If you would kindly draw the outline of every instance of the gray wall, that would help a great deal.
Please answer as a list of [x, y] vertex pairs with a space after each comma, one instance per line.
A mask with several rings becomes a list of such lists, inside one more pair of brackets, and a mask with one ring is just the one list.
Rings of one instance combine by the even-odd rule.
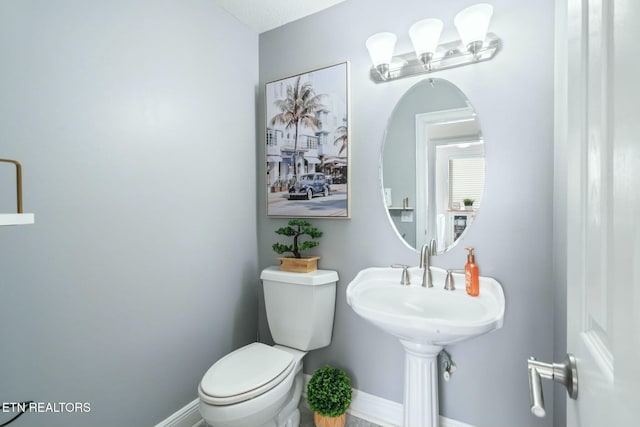
[[[554, 288], [552, 279], [553, 137], [553, 0], [535, 2], [496, 0], [491, 30], [501, 36], [505, 47], [493, 61], [434, 74], [452, 81], [465, 93], [477, 111], [486, 141], [486, 186], [482, 208], [472, 229], [454, 250], [433, 260], [438, 267], [460, 267], [465, 264], [464, 246], [475, 246], [481, 274], [497, 278], [503, 284], [507, 305], [503, 330], [449, 348], [459, 368], [450, 381], [441, 387], [441, 415], [478, 426], [552, 426], [552, 385], [544, 384], [549, 413], [542, 421], [530, 415], [526, 367], [527, 358], [532, 355], [544, 361], [554, 358]], [[432, 15], [445, 21], [443, 42], [457, 38], [452, 22], [457, 11], [475, 2], [470, 0], [450, 2], [407, 0], [399, 3], [376, 0], [350, 0], [315, 15], [260, 35], [260, 97], [258, 105], [258, 134], [257, 169], [260, 188], [264, 188], [264, 113], [262, 92], [265, 82], [347, 60], [351, 62], [351, 162], [352, 218], [348, 220], [313, 220], [326, 233], [315, 253], [322, 255], [320, 267], [340, 272], [334, 335], [331, 347], [312, 352], [305, 361], [307, 374], [327, 362], [348, 370], [357, 389], [398, 402], [402, 401], [403, 351], [397, 341], [356, 316], [345, 302], [345, 288], [360, 269], [399, 262], [416, 265], [419, 257], [397, 238], [388, 223], [378, 183], [378, 161], [387, 120], [401, 95], [422, 77], [417, 77], [376, 85], [368, 79], [370, 61], [364, 43], [369, 34], [389, 30], [399, 35], [396, 53], [411, 51], [407, 30], [413, 22]], [[271, 244], [277, 239], [274, 230], [286, 220], [265, 217], [265, 194], [258, 192], [258, 223], [259, 267], [275, 264]], [[262, 311], [259, 325], [265, 340], [269, 340], [267, 325]]]
[[[36, 214], [36, 225], [0, 228], [0, 324], [3, 330], [0, 351], [0, 401], [90, 402], [90, 414], [26, 414], [14, 426], [152, 426], [195, 398], [197, 384], [212, 362], [232, 349], [255, 339], [257, 320], [256, 182], [255, 163], [255, 100], [258, 77], [258, 36], [207, 0], [118, 0], [102, 1], [66, 0], [0, 1], [0, 157], [16, 158], [24, 163], [25, 209]], [[13, 210], [13, 168], [1, 166], [0, 213]]]

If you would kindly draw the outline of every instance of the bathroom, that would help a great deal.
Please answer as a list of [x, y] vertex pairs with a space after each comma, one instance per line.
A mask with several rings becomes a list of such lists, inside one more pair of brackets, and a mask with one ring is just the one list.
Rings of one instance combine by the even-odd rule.
[[[350, 63], [351, 218], [314, 220], [324, 233], [319, 248], [320, 268], [338, 270], [339, 278], [332, 344], [305, 357], [306, 374], [327, 363], [343, 368], [352, 378], [354, 388], [389, 402], [401, 402], [404, 353], [397, 340], [360, 319], [345, 302], [345, 288], [361, 269], [395, 263], [418, 265], [418, 253], [407, 248], [391, 227], [381, 199], [378, 164], [387, 121], [400, 97], [424, 76], [376, 84], [369, 79], [370, 59], [363, 42], [376, 31], [398, 33], [398, 52], [412, 50], [406, 31], [417, 20], [433, 15], [445, 21], [442, 40], [457, 39], [452, 16], [474, 1], [347, 0], [318, 13], [259, 35], [209, 0], [147, 0], [96, 2], [73, 0], [11, 0], [0, 3], [1, 94], [0, 157], [20, 159], [24, 167], [24, 210], [35, 213], [35, 225], [0, 228], [1, 320], [3, 331], [0, 378], [2, 402], [90, 402], [90, 411], [82, 413], [27, 413], [14, 426], [152, 426], [193, 403], [203, 374], [215, 360], [257, 338], [270, 343], [259, 276], [262, 269], [277, 263], [273, 250], [274, 230], [287, 221], [266, 216], [264, 84], [279, 78], [346, 61]], [[548, 416], [539, 419], [530, 414], [526, 361], [531, 355], [548, 363], [565, 357], [566, 301], [562, 267], [563, 240], [557, 237], [564, 207], [554, 190], [554, 43], [556, 2], [495, 0], [491, 28], [503, 41], [503, 50], [490, 62], [438, 72], [465, 92], [477, 112], [486, 144], [486, 182], [481, 211], [460, 246], [432, 260], [440, 268], [461, 268], [466, 261], [464, 246], [475, 246], [482, 275], [496, 278], [503, 286], [507, 305], [503, 329], [449, 348], [458, 368], [451, 380], [440, 387], [440, 413], [449, 420], [473, 426], [565, 426], [565, 392], [548, 382], [544, 386]], [[0, 168], [0, 213], [14, 210], [11, 168]]]

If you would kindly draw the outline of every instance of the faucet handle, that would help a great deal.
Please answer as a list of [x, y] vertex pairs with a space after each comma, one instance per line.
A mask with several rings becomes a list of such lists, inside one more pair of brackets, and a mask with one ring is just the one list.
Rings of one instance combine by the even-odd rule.
[[447, 270], [447, 276], [444, 280], [444, 289], [448, 291], [455, 291], [456, 287], [455, 283], [453, 283], [453, 275], [451, 274], [451, 270]]
[[453, 277], [453, 273], [460, 273], [464, 274], [465, 270], [455, 269], [448, 269], [447, 272], [446, 276], [444, 289], [454, 291], [455, 289], [455, 285]]
[[452, 274], [452, 270], [448, 268], [446, 275], [444, 290], [450, 290], [452, 291], [455, 290], [455, 286]]
[[400, 284], [403, 285], [410, 285], [410, 275], [408, 270], [409, 266], [408, 265], [400, 264], [392, 264], [391, 267], [394, 268], [402, 268], [402, 271]]

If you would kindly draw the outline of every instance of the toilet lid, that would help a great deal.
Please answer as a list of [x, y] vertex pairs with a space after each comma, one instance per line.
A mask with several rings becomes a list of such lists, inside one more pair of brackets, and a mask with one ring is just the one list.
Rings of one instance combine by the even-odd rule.
[[200, 389], [207, 397], [211, 404], [226, 405], [236, 403], [252, 398], [264, 393], [279, 384], [290, 372], [294, 365], [292, 355], [285, 351], [260, 343], [252, 343], [227, 355], [215, 363], [205, 374], [200, 385]]

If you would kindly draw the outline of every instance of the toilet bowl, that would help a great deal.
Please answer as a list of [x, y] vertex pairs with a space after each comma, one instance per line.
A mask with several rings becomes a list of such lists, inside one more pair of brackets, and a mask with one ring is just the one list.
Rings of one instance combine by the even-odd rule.
[[210, 426], [221, 427], [241, 427], [258, 426], [262, 427], [295, 426], [299, 424], [298, 404], [302, 390], [303, 381], [302, 374], [302, 359], [306, 353], [277, 345], [272, 347], [261, 343], [252, 343], [233, 352], [221, 359], [208, 370], [199, 386], [200, 413]]
[[263, 281], [268, 324], [276, 344], [272, 346], [261, 343], [251, 343], [232, 352], [218, 360], [205, 374], [198, 388], [200, 414], [210, 427], [298, 427], [300, 418], [298, 407], [303, 388], [303, 359], [307, 351], [327, 346], [330, 342], [334, 315], [336, 283], [338, 279], [336, 271], [320, 270], [310, 273], [296, 273], [282, 272], [275, 266], [264, 270], [260, 276]]

